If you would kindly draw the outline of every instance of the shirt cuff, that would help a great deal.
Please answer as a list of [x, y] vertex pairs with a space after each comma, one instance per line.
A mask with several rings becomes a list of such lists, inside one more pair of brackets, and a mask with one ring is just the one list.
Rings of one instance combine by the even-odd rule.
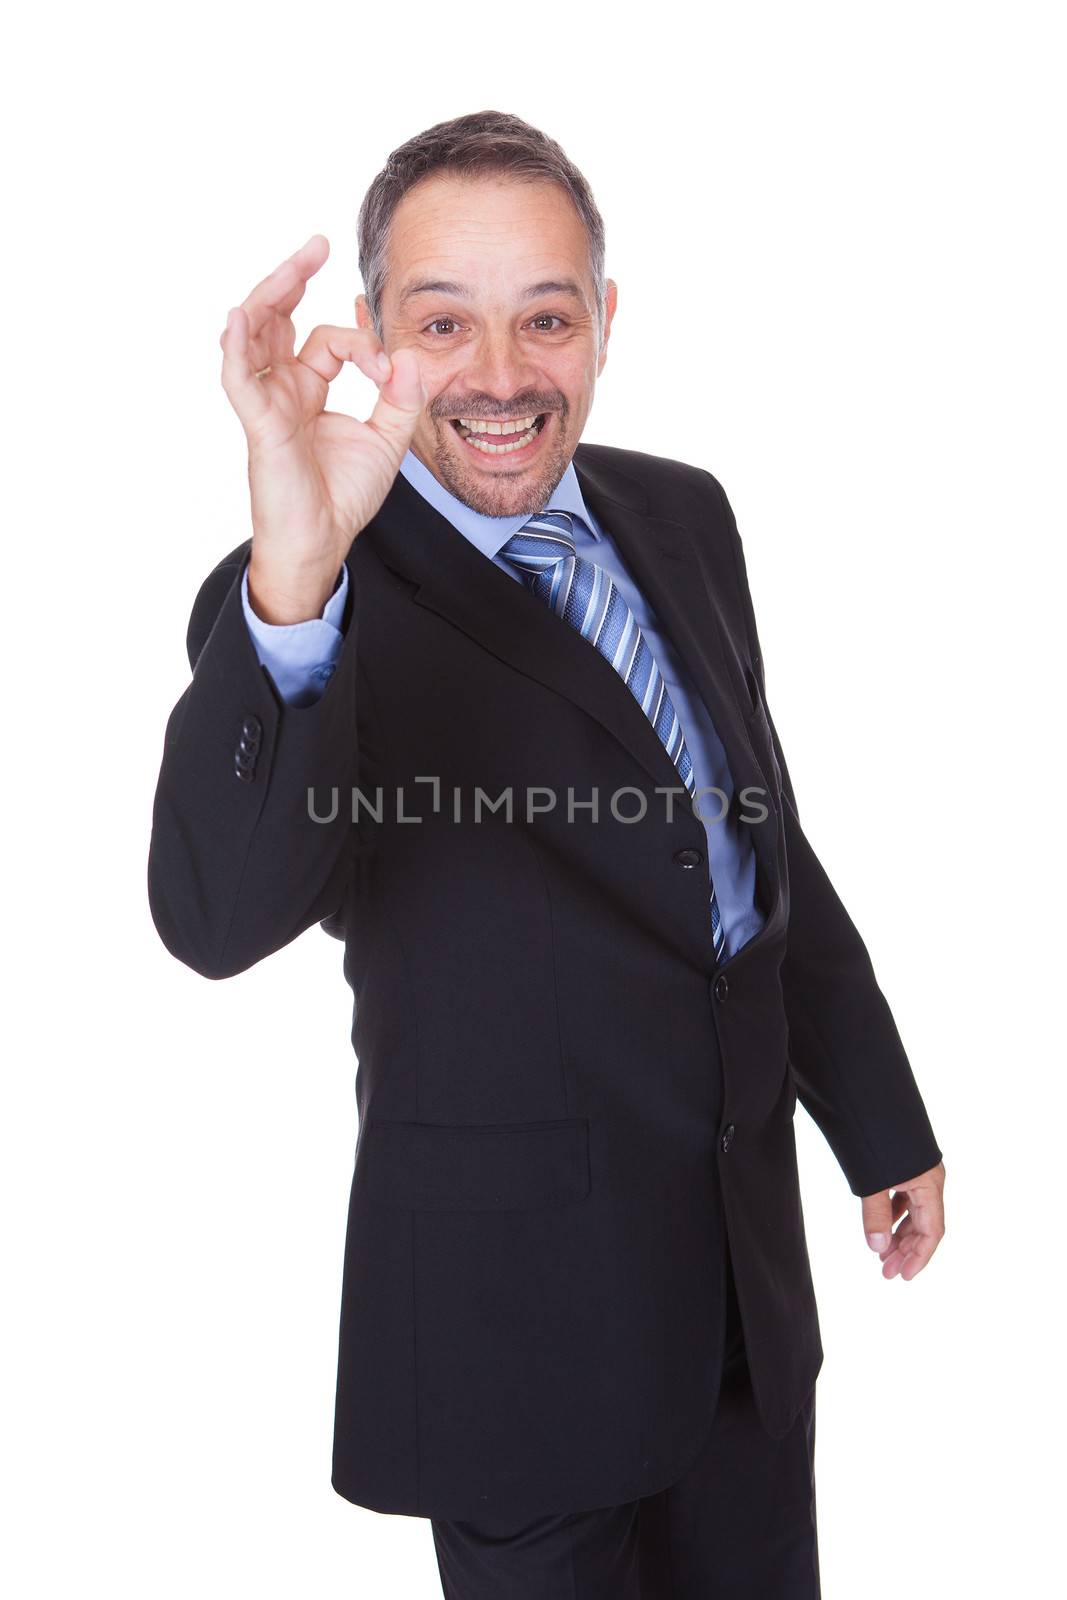
[[343, 562], [335, 589], [325, 604], [321, 617], [292, 624], [271, 624], [258, 617], [251, 606], [248, 594], [248, 566], [246, 562], [241, 581], [242, 603], [245, 619], [261, 665], [268, 670], [282, 700], [287, 705], [304, 706], [312, 704], [319, 698], [334, 670], [343, 639], [340, 627], [348, 588], [348, 565]]

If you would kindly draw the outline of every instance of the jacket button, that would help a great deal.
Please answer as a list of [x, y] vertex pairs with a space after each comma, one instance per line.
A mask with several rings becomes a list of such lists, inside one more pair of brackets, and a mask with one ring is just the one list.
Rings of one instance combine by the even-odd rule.
[[685, 848], [675, 852], [673, 860], [684, 868], [693, 868], [700, 864], [704, 857], [700, 850], [693, 848]]
[[253, 779], [255, 771], [255, 757], [253, 753], [239, 748], [235, 751], [234, 760], [234, 768], [236, 776], [241, 780], [247, 782]]
[[261, 733], [261, 723], [259, 718], [253, 714], [249, 714], [244, 717], [241, 727], [242, 734], [251, 741], [257, 742]]
[[724, 1131], [721, 1140], [721, 1148], [724, 1153], [728, 1152], [732, 1144], [735, 1131], [735, 1125], [731, 1122]]
[[728, 997], [729, 991], [729, 986], [727, 978], [725, 974], [720, 974], [717, 978], [714, 985], [714, 991], [715, 999], [720, 1003], [724, 1003]]

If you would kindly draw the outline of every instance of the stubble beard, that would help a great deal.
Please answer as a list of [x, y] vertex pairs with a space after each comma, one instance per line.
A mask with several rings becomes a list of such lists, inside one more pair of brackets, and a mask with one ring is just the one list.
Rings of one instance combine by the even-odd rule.
[[444, 485], [457, 499], [479, 514], [492, 517], [531, 515], [546, 508], [569, 463], [570, 457], [566, 436], [566, 412], [555, 412], [552, 421], [554, 435], [537, 466], [482, 475], [474, 465], [466, 468], [457, 457], [456, 445], [443, 437], [443, 429], [453, 426], [447, 419], [435, 419], [435, 440], [433, 456], [437, 474]]

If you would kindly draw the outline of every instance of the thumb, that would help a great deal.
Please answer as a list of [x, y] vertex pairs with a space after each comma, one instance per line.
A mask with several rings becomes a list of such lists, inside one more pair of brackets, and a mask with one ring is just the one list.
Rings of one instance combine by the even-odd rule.
[[387, 442], [398, 462], [405, 452], [429, 397], [422, 378], [416, 353], [408, 349], [398, 349], [388, 360], [391, 370], [380, 386], [377, 401], [367, 423]]
[[891, 1198], [888, 1190], [884, 1190], [879, 1193], [862, 1198], [862, 1208], [863, 1224], [869, 1246], [874, 1250], [880, 1252], [888, 1248], [891, 1241], [893, 1220]]

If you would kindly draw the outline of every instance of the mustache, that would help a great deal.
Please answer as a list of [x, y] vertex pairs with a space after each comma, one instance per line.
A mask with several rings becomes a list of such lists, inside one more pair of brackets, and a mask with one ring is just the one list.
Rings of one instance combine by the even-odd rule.
[[566, 401], [560, 394], [548, 396], [542, 393], [525, 396], [502, 405], [484, 397], [462, 401], [454, 401], [447, 396], [432, 403], [429, 415], [446, 420], [461, 417], [480, 419], [495, 419], [536, 415], [557, 410], [566, 411]]

